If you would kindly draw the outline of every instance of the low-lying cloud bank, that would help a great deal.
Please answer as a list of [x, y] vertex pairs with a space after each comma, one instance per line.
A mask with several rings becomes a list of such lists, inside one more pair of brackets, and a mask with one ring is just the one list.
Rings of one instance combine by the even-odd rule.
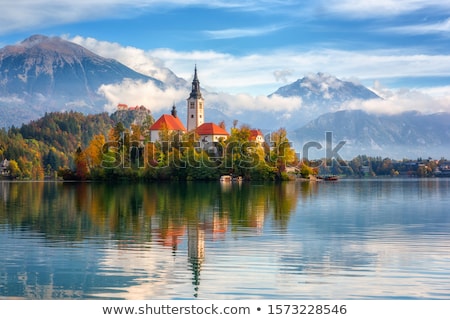
[[[126, 79], [120, 83], [103, 85], [99, 88], [99, 93], [103, 95], [108, 101], [105, 110], [109, 112], [115, 111], [118, 103], [124, 103], [130, 106], [140, 105], [144, 105], [155, 113], [164, 112], [168, 112], [173, 104], [185, 103], [189, 93], [189, 88], [178, 88], [170, 87], [163, 89], [159, 88], [151, 81], [145, 82]], [[300, 97], [285, 98], [275, 95], [271, 97], [263, 96], [254, 96], [247, 94], [231, 94], [222, 92], [216, 93], [203, 92], [204, 98], [208, 105], [213, 105], [227, 115], [238, 115], [244, 111], [265, 112], [270, 111], [285, 112], [289, 113], [293, 112], [300, 111], [302, 106], [302, 101]]]
[[450, 88], [446, 87], [435, 88], [423, 91], [404, 88], [405, 89], [392, 90], [384, 87], [377, 81], [371, 89], [379, 95], [382, 99], [362, 101], [351, 101], [342, 105], [340, 110], [354, 110], [358, 109], [363, 110], [369, 113], [378, 114], [384, 114], [391, 115], [398, 114], [410, 111], [418, 111], [425, 114], [428, 114], [444, 112], [450, 112], [450, 95], [447, 94]]
[[[238, 115], [244, 111], [267, 112], [286, 112], [286, 120], [293, 114], [308, 110], [308, 106], [303, 104], [301, 98], [285, 98], [277, 96], [266, 97], [279, 87], [287, 83], [292, 82], [306, 74], [325, 71], [338, 77], [356, 82], [363, 82], [365, 78], [355, 78], [356, 70], [365, 75], [366, 79], [382, 79], [387, 76], [380, 74], [379, 70], [390, 70], [389, 78], [397, 76], [408, 76], [408, 64], [415, 63], [415, 72], [427, 74], [435, 74], [434, 65], [438, 62], [442, 67], [442, 59], [450, 59], [450, 57], [434, 56], [422, 56], [419, 60], [393, 52], [389, 55], [385, 52], [346, 52], [325, 50], [320, 52], [303, 52], [280, 50], [260, 55], [255, 54], [239, 57], [224, 53], [209, 51], [178, 52], [170, 49], [145, 50], [91, 38], [75, 37], [69, 39], [100, 55], [115, 59], [135, 70], [165, 82], [168, 88], [161, 89], [148, 82], [126, 80], [119, 84], [103, 85], [99, 90], [109, 102], [105, 109], [112, 112], [119, 102], [131, 105], [144, 105], [156, 112], [166, 111], [174, 103], [180, 103], [187, 98], [194, 68], [193, 61], [197, 63], [201, 84], [205, 89], [204, 93], [207, 104], [219, 106], [222, 112], [229, 115]], [[372, 88], [383, 100], [353, 101], [342, 104], [340, 110], [350, 110], [359, 109], [378, 114], [396, 114], [413, 110], [425, 113], [450, 112], [450, 91], [448, 87], [439, 87], [419, 89], [392, 89], [381, 86], [382, 80], [375, 80]], [[178, 76], [186, 80], [187, 86], [181, 86]], [[372, 63], [367, 66], [368, 59]], [[304, 71], [301, 75], [298, 70]]]

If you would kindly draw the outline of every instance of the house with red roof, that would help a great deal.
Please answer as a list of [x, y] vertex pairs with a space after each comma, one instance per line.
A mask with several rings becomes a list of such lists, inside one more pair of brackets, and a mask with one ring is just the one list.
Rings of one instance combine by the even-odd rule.
[[178, 133], [183, 134], [187, 132], [186, 128], [177, 116], [177, 113], [175, 105], [172, 108], [171, 114], [164, 114], [151, 126], [149, 130], [150, 134], [150, 141], [154, 142], [159, 141], [162, 132], [166, 131], [170, 134], [174, 133]]
[[117, 106], [117, 110], [128, 110], [128, 106], [127, 104], [119, 103]]
[[222, 140], [226, 140], [229, 136], [229, 133], [224, 129], [217, 125], [213, 123], [204, 123], [195, 129], [195, 133], [199, 136], [199, 140], [201, 144], [202, 148], [205, 144], [211, 143], [218, 142], [222, 139]]
[[259, 144], [260, 145], [262, 145], [265, 141], [263, 133], [258, 129], [252, 129], [251, 131], [250, 129], [250, 134], [249, 141], [255, 142]]

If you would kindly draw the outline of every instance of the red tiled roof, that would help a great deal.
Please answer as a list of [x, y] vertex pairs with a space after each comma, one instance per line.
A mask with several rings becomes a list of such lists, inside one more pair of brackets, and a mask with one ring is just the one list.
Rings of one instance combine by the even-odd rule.
[[224, 129], [213, 123], [204, 123], [195, 129], [196, 133], [200, 135], [229, 135], [227, 131]]
[[249, 140], [254, 141], [252, 140], [256, 140], [257, 136], [261, 135], [262, 136], [263, 136], [262, 132], [260, 130], [256, 129], [252, 129], [251, 131], [250, 129], [250, 135]]
[[163, 114], [150, 128], [150, 130], [161, 130], [165, 129], [167, 130], [186, 131], [186, 129], [182, 123], [181, 122], [179, 118], [168, 114]]

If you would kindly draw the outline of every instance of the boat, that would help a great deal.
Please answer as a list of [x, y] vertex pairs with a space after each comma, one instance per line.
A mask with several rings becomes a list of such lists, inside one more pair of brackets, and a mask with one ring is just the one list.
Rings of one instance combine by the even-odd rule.
[[232, 176], [230, 175], [223, 175], [220, 177], [220, 181], [223, 182], [231, 182], [232, 180]]
[[223, 182], [231, 182], [236, 181], [234, 182], [239, 182], [243, 181], [243, 178], [240, 176], [224, 175], [223, 175], [220, 177], [220, 181]]
[[435, 171], [434, 174], [435, 177], [450, 177], [450, 169], [446, 169], [440, 170], [439, 169]]

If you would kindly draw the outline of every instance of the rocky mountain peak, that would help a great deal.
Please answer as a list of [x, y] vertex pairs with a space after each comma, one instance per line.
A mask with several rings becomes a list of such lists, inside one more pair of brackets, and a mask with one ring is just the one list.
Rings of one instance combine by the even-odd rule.
[[326, 73], [319, 72], [316, 74], [309, 74], [291, 84], [281, 87], [276, 92], [272, 93], [285, 97], [300, 96], [305, 103], [314, 105], [329, 104], [331, 100], [336, 104], [340, 104], [346, 101], [357, 99], [365, 100], [372, 99], [376, 99], [381, 98], [364, 86], [348, 81], [341, 80], [336, 77]]
[[26, 54], [31, 57], [36, 56], [43, 56], [47, 58], [57, 56], [65, 60], [73, 61], [76, 58], [81, 58], [86, 57], [95, 58], [100, 57], [85, 48], [74, 43], [63, 39], [59, 37], [50, 37], [38, 34], [28, 37], [17, 45], [8, 46], [0, 50], [0, 51], [4, 51], [4, 55], [13, 54]]
[[[43, 115], [45, 112], [66, 110], [74, 108], [78, 111], [89, 113], [101, 112], [106, 102], [105, 98], [98, 91], [101, 85], [121, 82], [125, 79], [151, 81], [158, 87], [165, 86], [162, 82], [154, 78], [139, 73], [112, 59], [104, 58], [77, 44], [58, 37], [49, 37], [41, 35], [34, 35], [24, 40], [19, 44], [6, 46], [0, 50], [0, 110], [5, 116], [3, 120], [6, 124], [15, 124], [28, 121]], [[11, 107], [22, 112], [7, 112]]]
[[43, 35], [35, 34], [37, 35], [33, 35], [23, 40], [20, 44], [27, 47], [31, 47], [38, 44], [43, 43], [41, 42], [49, 40], [49, 37]]

